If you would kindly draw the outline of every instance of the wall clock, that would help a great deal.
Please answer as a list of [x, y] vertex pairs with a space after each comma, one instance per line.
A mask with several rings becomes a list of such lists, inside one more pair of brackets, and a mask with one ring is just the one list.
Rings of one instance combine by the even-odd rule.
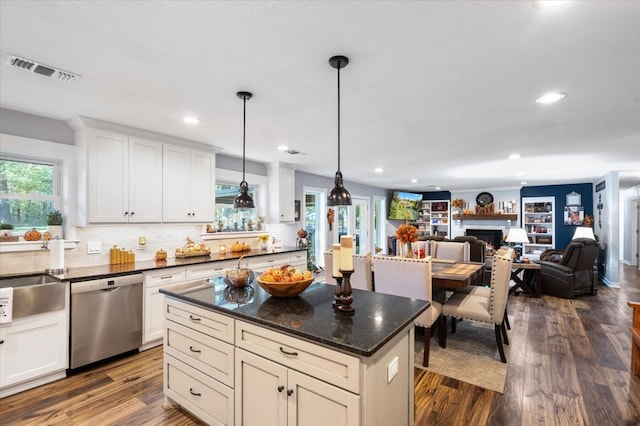
[[493, 195], [487, 192], [482, 192], [478, 194], [476, 198], [476, 202], [480, 207], [484, 207], [494, 202]]

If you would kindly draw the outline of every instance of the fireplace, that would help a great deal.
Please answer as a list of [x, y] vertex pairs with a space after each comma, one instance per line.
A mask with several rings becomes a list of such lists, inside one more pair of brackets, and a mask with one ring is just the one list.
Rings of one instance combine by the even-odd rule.
[[503, 229], [465, 229], [465, 236], [474, 236], [492, 245], [496, 249], [500, 248], [502, 244], [503, 238]]

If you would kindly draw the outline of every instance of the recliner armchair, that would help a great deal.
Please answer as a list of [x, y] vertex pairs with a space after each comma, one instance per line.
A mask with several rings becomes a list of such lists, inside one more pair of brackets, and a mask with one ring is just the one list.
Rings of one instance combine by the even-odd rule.
[[571, 241], [557, 263], [549, 260], [543, 260], [559, 255], [557, 250], [543, 252], [540, 257], [542, 293], [564, 298], [572, 298], [576, 295], [588, 293], [594, 295], [596, 291], [594, 272], [594, 265], [599, 252], [599, 245], [597, 241], [585, 238], [579, 238]]

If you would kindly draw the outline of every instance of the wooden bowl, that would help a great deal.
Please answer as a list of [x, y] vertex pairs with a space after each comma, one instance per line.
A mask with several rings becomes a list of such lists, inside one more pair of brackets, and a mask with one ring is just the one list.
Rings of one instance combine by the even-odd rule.
[[313, 277], [302, 281], [292, 282], [263, 282], [259, 276], [256, 280], [263, 289], [272, 296], [281, 298], [294, 297], [299, 295], [314, 281]]

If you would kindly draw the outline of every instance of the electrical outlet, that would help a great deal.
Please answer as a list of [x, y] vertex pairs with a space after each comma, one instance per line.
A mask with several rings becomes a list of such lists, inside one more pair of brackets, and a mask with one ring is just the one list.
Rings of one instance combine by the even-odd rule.
[[97, 241], [99, 242], [88, 242], [87, 247], [87, 253], [90, 254], [100, 254], [101, 252], [101, 242]]
[[397, 356], [388, 364], [387, 371], [387, 380], [389, 384], [397, 374], [398, 372], [398, 358]]

